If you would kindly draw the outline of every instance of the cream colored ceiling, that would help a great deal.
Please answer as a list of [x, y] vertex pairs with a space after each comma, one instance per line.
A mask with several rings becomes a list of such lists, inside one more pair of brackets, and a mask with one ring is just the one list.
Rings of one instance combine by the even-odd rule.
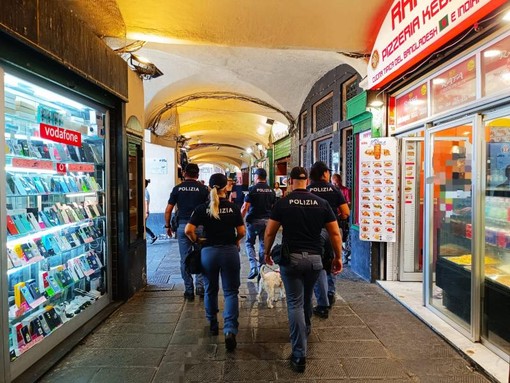
[[[370, 53], [380, 23], [391, 4], [390, 0], [316, 0], [213, 0], [147, 0], [143, 1], [121, 0], [69, 0], [66, 4], [100, 36], [118, 38], [106, 40], [111, 46], [118, 47], [134, 40], [144, 40], [150, 42], [137, 53], [151, 60], [165, 75], [144, 83], [146, 115], [150, 116], [161, 105], [187, 95], [204, 92], [231, 92], [263, 100], [278, 109], [286, 111], [296, 118], [304, 100], [315, 82], [328, 71], [343, 63], [349, 63], [364, 77], [366, 65], [364, 60], [350, 58], [340, 53]], [[205, 99], [188, 103], [178, 108], [182, 134], [191, 138], [191, 145], [199, 139], [202, 143], [219, 144], [192, 149], [189, 154], [192, 161], [216, 163], [224, 167], [230, 164], [239, 166], [246, 161], [246, 155], [240, 157], [241, 151], [230, 146], [248, 147], [260, 143], [269, 144], [269, 134], [262, 136], [255, 130], [269, 118], [288, 124], [284, 116], [255, 104], [231, 100], [220, 101]]]

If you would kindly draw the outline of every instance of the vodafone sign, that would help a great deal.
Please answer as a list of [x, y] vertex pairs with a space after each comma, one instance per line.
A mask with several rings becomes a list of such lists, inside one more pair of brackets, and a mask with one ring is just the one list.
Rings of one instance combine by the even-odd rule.
[[40, 137], [56, 142], [79, 147], [81, 146], [81, 133], [71, 130], [69, 130], [54, 126], [41, 123], [40, 126]]
[[392, 5], [382, 24], [372, 51], [367, 73], [368, 89], [379, 89], [405, 71], [431, 54], [457, 35], [500, 6], [507, 3], [507, 0], [394, 0]]

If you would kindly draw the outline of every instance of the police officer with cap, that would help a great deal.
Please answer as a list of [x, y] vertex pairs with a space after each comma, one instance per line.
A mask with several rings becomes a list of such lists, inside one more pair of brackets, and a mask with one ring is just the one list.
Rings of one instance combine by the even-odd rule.
[[221, 275], [222, 286], [224, 295], [224, 308], [223, 312], [224, 324], [225, 344], [227, 351], [233, 351], [236, 347], [236, 335], [238, 331], [238, 297], [240, 282], [240, 269], [239, 242], [244, 236], [246, 231], [239, 207], [226, 199], [226, 194], [228, 182], [226, 176], [220, 173], [216, 173], [211, 176], [209, 182], [210, 190], [210, 202], [203, 204], [196, 208], [184, 230], [192, 242], [196, 242], [198, 238], [195, 231], [197, 226], [202, 225], [204, 229], [201, 256], [201, 260], [205, 285], [205, 297], [204, 301], [206, 316], [210, 323], [210, 335], [218, 335], [219, 327], [217, 318], [218, 306], [219, 275]]
[[[246, 244], [246, 250], [250, 264], [250, 272], [247, 279], [252, 279], [257, 276], [259, 267], [264, 261], [264, 235], [267, 222], [276, 199], [275, 193], [266, 182], [267, 174], [266, 170], [262, 168], [258, 168], [255, 172], [254, 178], [255, 184], [249, 188], [248, 194], [246, 196], [241, 210], [243, 217], [246, 216], [247, 231]], [[255, 244], [258, 236], [259, 242], [259, 255], [258, 260], [256, 255]]]
[[[198, 165], [190, 162], [186, 167], [184, 173], [185, 180], [181, 183], [173, 188], [165, 211], [165, 218], [167, 234], [171, 237], [172, 233], [170, 222], [173, 210], [176, 204], [178, 208], [177, 215], [178, 225], [177, 232], [177, 236], [181, 261], [181, 275], [183, 279], [185, 287], [184, 298], [191, 301], [194, 300], [194, 287], [192, 275], [185, 270], [184, 260], [191, 246], [191, 242], [185, 234], [185, 227], [189, 220], [192, 213], [197, 206], [207, 201], [209, 193], [207, 186], [198, 181], [199, 169]], [[202, 276], [198, 274], [195, 279], [196, 289], [196, 294], [200, 296], [204, 296], [204, 289]]]
[[335, 215], [327, 202], [306, 189], [307, 179], [307, 170], [301, 167], [294, 167], [290, 174], [290, 187], [292, 191], [278, 201], [273, 209], [265, 231], [265, 262], [271, 266], [273, 262], [270, 252], [279, 227], [283, 226], [283, 244], [290, 254], [287, 262], [280, 262], [280, 270], [286, 293], [289, 324], [292, 350], [291, 361], [292, 368], [298, 372], [304, 372], [306, 366], [307, 340], [311, 330], [312, 302], [313, 287], [323, 267], [321, 255], [321, 231], [324, 226], [329, 234], [335, 256], [332, 262], [332, 273], [337, 274], [342, 270], [341, 251], [342, 241]]
[[[343, 194], [340, 190], [330, 183], [331, 175], [331, 170], [323, 161], [317, 161], [312, 166], [310, 170], [310, 177], [311, 183], [306, 187], [309, 191], [327, 201], [335, 213], [343, 219], [347, 219], [350, 213], [350, 210]], [[334, 303], [336, 290], [335, 283], [335, 276], [330, 271], [330, 264], [325, 264], [323, 269], [320, 274], [314, 290], [317, 301], [317, 306], [313, 309], [313, 313], [322, 318], [327, 318], [329, 314], [329, 308]], [[332, 259], [332, 250], [327, 231], [323, 229], [321, 234], [323, 242], [323, 259]]]

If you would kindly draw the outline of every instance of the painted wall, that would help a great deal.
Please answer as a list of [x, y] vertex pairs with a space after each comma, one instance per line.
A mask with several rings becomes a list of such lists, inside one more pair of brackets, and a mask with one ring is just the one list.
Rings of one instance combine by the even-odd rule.
[[146, 126], [145, 125], [144, 96], [144, 89], [142, 80], [131, 70], [127, 69], [128, 78], [129, 100], [125, 105], [125, 111], [126, 121], [131, 116], [135, 116], [139, 121], [142, 127]]
[[164, 213], [171, 190], [176, 185], [175, 160], [175, 149], [145, 142], [145, 178], [151, 180], [148, 189], [151, 197], [150, 210], [151, 214]]

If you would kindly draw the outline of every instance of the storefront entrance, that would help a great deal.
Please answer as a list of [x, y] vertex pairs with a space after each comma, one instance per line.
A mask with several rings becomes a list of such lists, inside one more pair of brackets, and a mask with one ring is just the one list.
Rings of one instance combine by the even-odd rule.
[[424, 190], [424, 145], [423, 130], [401, 139], [401, 183], [400, 187], [401, 213], [401, 235], [403, 240], [400, 243], [399, 280], [404, 281], [423, 281], [423, 256]]
[[473, 118], [437, 127], [428, 131], [426, 139], [428, 146], [426, 176], [427, 183], [426, 202], [428, 222], [426, 226], [426, 249], [428, 270], [426, 270], [428, 296], [427, 303], [470, 332], [471, 320], [472, 264], [473, 244], [472, 238], [473, 214], [472, 172], [475, 168], [473, 152]]

